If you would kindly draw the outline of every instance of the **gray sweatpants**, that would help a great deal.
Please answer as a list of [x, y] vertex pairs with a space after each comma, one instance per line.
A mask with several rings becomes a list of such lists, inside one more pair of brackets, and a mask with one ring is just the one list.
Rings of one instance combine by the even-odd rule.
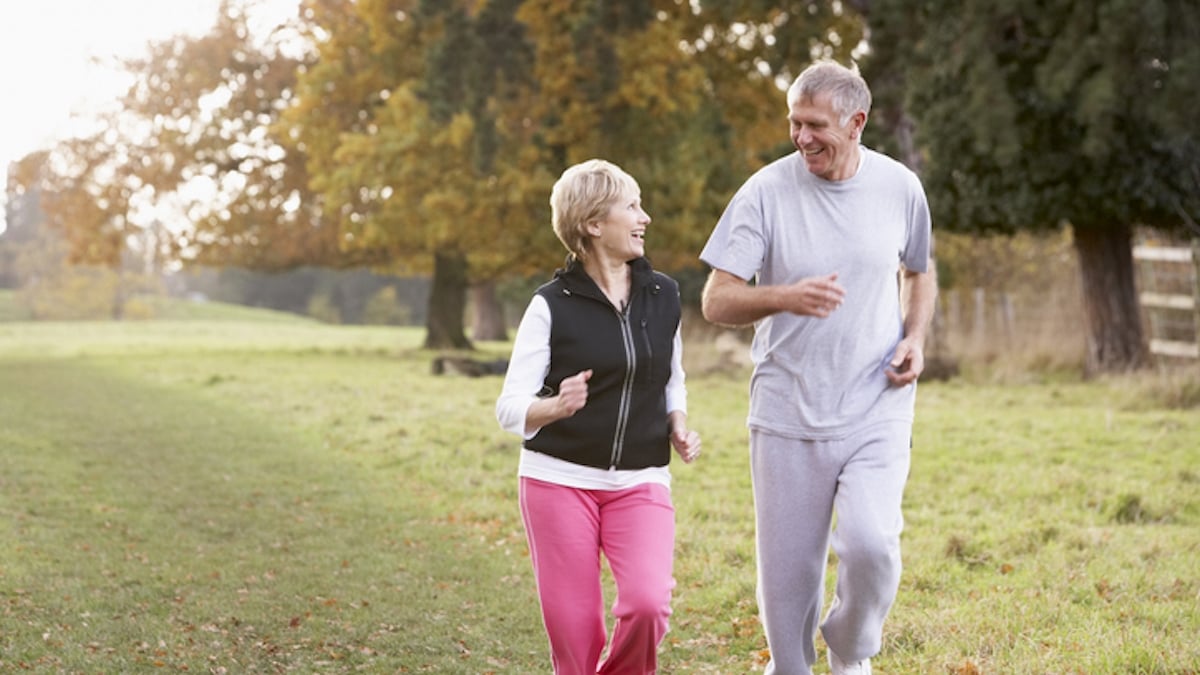
[[[869, 657], [880, 651], [883, 622], [897, 594], [901, 570], [900, 547], [902, 496], [910, 465], [912, 424], [906, 421], [876, 424], [843, 439], [828, 441], [799, 440], [752, 429], [750, 443], [752, 475], [755, 502], [759, 609], [771, 654], [766, 675], [810, 675], [816, 656], [814, 641], [818, 627], [830, 648], [847, 663]], [[824, 622], [820, 622], [829, 544], [838, 557], [837, 580], [834, 598]], [[830, 531], [836, 513], [836, 527]]]

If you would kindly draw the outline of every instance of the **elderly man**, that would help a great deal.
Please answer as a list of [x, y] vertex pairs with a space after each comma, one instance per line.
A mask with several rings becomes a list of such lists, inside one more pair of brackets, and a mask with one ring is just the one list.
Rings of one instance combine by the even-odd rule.
[[[883, 622], [895, 598], [900, 578], [901, 500], [909, 468], [916, 381], [924, 368], [923, 343], [936, 298], [931, 226], [925, 194], [918, 177], [898, 162], [859, 144], [872, 102], [868, 86], [856, 71], [825, 60], [804, 70], [787, 91], [791, 140], [797, 151], [757, 171], [734, 195], [699, 257], [713, 269], [703, 293], [703, 313], [710, 322], [727, 325], [755, 324], [749, 417], [751, 465], [755, 501], [759, 607], [771, 654], [767, 674], [810, 675], [816, 658], [815, 636], [821, 630], [834, 674], [870, 674], [870, 659], [881, 647]], [[830, 544], [839, 560], [833, 605], [821, 620], [826, 564]]]

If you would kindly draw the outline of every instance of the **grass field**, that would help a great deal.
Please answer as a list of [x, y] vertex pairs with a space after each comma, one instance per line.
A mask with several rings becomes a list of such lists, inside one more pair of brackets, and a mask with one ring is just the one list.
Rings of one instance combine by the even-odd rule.
[[[337, 327], [245, 310], [142, 323], [0, 323], [0, 671], [99, 673], [163, 671], [212, 672], [533, 673], [550, 671], [516, 501], [516, 439], [499, 432], [491, 412], [500, 380], [434, 376], [414, 329]], [[878, 673], [1198, 673], [1200, 659], [1200, 415], [1195, 407], [1169, 409], [1143, 400], [1129, 383], [1028, 380], [1018, 385], [965, 380], [921, 385], [912, 476], [906, 496], [905, 573], [876, 666]], [[706, 452], [698, 463], [674, 468], [678, 528], [675, 611], [661, 658], [664, 673], [746, 673], [762, 670], [766, 654], [754, 604], [753, 519], [744, 430], [746, 373], [715, 371], [690, 378], [691, 422], [704, 436]], [[483, 344], [487, 356], [505, 354], [507, 344]]]

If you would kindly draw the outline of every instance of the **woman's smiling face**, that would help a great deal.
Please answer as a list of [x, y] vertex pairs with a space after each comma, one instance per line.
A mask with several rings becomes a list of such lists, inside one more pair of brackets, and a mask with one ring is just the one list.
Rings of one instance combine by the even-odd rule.
[[645, 238], [646, 227], [651, 221], [650, 216], [643, 210], [638, 191], [626, 191], [610, 208], [603, 219], [596, 221], [592, 229], [594, 249], [605, 253], [608, 257], [628, 261], [645, 255]]

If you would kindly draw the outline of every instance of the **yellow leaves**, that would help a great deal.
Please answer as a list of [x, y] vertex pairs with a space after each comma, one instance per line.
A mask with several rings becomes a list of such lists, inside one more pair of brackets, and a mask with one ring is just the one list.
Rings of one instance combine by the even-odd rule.
[[617, 51], [621, 65], [622, 78], [615, 94], [616, 101], [637, 108], [643, 108], [656, 115], [666, 115], [681, 111], [694, 111], [700, 104], [705, 87], [705, 73], [696, 60], [689, 57], [680, 47], [683, 41], [678, 22], [654, 21], [643, 31], [631, 34], [618, 43]]
[[972, 660], [965, 660], [957, 665], [950, 668], [953, 675], [982, 675], [983, 671]]
[[742, 638], [749, 638], [756, 637], [761, 630], [761, 623], [757, 616], [751, 614], [743, 616], [735, 616], [730, 619], [732, 633], [735, 637]]
[[356, 208], [342, 212], [342, 229], [355, 235], [342, 241], [346, 249], [384, 247], [403, 257], [421, 256], [443, 247], [454, 245], [473, 230], [463, 225], [479, 218], [479, 210], [486, 202], [479, 193], [486, 182], [476, 175], [472, 155], [476, 123], [469, 113], [460, 110], [443, 125], [432, 120], [426, 103], [416, 94], [416, 83], [410, 82], [395, 87], [364, 132], [342, 133], [332, 157], [336, 170], [317, 183], [331, 202], [354, 203]]
[[365, 24], [370, 41], [372, 51], [378, 54], [394, 49], [398, 39], [416, 37], [411, 15], [417, 3], [412, 1], [382, 0], [358, 0], [357, 17]]
[[472, 138], [475, 126], [472, 118], [468, 113], [460, 112], [455, 115], [440, 138], [448, 146], [459, 151], [465, 148]]

